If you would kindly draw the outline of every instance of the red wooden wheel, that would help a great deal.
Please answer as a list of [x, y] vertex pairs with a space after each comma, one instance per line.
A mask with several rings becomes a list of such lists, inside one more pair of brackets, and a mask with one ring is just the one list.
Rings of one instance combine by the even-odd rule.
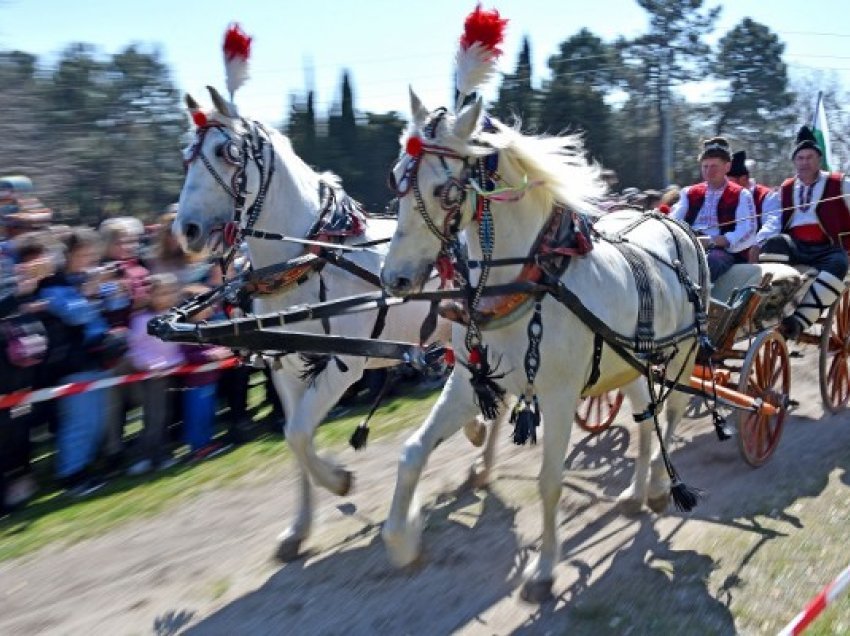
[[820, 389], [824, 405], [830, 412], [835, 412], [845, 407], [850, 399], [850, 289], [845, 289], [836, 302], [831, 306], [823, 323], [820, 347], [819, 363]]
[[609, 427], [616, 417], [622, 404], [624, 397], [620, 390], [613, 390], [598, 396], [593, 396], [582, 399], [577, 409], [575, 420], [581, 428], [592, 434], [597, 434]]
[[790, 368], [787, 348], [783, 337], [774, 331], [763, 331], [755, 339], [750, 347], [740, 372], [738, 391], [752, 397], [760, 398], [765, 402], [777, 407], [778, 411], [773, 416], [741, 410], [738, 415], [738, 441], [740, 452], [747, 463], [754, 467], [764, 464], [770, 457], [778, 445], [787, 411], [790, 386]]

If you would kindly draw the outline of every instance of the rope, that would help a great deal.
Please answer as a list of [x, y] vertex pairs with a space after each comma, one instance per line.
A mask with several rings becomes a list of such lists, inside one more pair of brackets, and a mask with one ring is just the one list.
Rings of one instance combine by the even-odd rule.
[[41, 402], [86, 392], [108, 388], [115, 386], [134, 383], [154, 378], [172, 375], [182, 375], [234, 368], [241, 364], [240, 358], [232, 357], [220, 361], [198, 364], [190, 364], [159, 370], [135, 373], [96, 380], [73, 383], [31, 391], [19, 391], [4, 395], [0, 395], [0, 409], [5, 409], [20, 405]]
[[[740, 221], [745, 220], [757, 219], [760, 218], [758, 214], [754, 215], [744, 216], [725, 223], [718, 223], [706, 226], [705, 229], [718, 228], [728, 225], [732, 225]], [[819, 199], [817, 203], [850, 198], [850, 194], [844, 194], [833, 197], [830, 197]], [[771, 213], [780, 213], [797, 209], [798, 205], [793, 205], [785, 208], [781, 208], [771, 211]], [[763, 210], [761, 217], [765, 214]]]

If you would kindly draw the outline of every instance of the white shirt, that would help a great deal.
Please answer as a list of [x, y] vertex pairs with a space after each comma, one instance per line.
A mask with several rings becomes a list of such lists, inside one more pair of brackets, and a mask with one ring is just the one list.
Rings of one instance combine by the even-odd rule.
[[[818, 179], [810, 186], [806, 186], [799, 178], [795, 178], [792, 195], [792, 200], [794, 211], [789, 222], [789, 227], [814, 224], [820, 224], [815, 212], [816, 204], [821, 200], [829, 173], [821, 170]], [[778, 191], [769, 208], [767, 197], [763, 205], [762, 216], [762, 227], [759, 231], [756, 239], [759, 245], [763, 245], [766, 240], [782, 231], [782, 217], [781, 196]], [[842, 175], [842, 191], [845, 203], [850, 211], [850, 178], [846, 175]]]
[[[726, 250], [735, 253], [747, 249], [754, 244], [757, 230], [756, 213], [754, 201], [751, 193], [746, 188], [742, 188], [735, 214], [735, 230], [724, 232], [725, 228], [718, 227], [717, 205], [728, 182], [724, 182], [723, 188], [717, 189], [707, 188], [705, 200], [691, 226], [694, 230], [711, 237], [715, 237], [723, 234], [730, 243]], [[670, 215], [680, 221], [684, 220], [689, 208], [688, 193], [691, 185], [682, 189], [679, 199], [671, 211]]]

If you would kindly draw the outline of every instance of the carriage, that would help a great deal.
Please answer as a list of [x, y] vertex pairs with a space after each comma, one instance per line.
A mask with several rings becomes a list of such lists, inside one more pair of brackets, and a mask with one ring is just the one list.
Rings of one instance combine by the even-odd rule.
[[[775, 328], [785, 309], [801, 297], [814, 277], [814, 271], [804, 266], [795, 268], [779, 264], [736, 264], [712, 290], [708, 329], [715, 351], [697, 365], [691, 384], [699, 387], [710, 377], [726, 395], [735, 397], [735, 393], [764, 401], [776, 407], [776, 413], [759, 413], [743, 410], [736, 413], [738, 446], [743, 459], [754, 468], [764, 464], [777, 448], [788, 409], [793, 403], [790, 397], [789, 351], [784, 338]], [[803, 332], [798, 341], [801, 345], [818, 346], [819, 385], [824, 407], [833, 413], [846, 407], [850, 397], [850, 287], [846, 287], [841, 295], [809, 330]], [[576, 423], [587, 432], [598, 435], [615, 421], [623, 402], [621, 391], [611, 391], [584, 399], [576, 415]], [[700, 407], [701, 398], [694, 398], [692, 416], [705, 415], [705, 410]]]
[[[625, 511], [664, 510], [671, 500], [683, 512], [695, 507], [700, 492], [682, 482], [665, 448], [687, 404], [686, 391], [707, 398], [715, 415], [718, 402], [741, 408], [741, 449], [750, 464], [764, 463], [776, 447], [789, 403], [790, 372], [785, 342], [768, 323], [803, 286], [799, 274], [794, 284], [777, 284], [773, 274], [740, 285], [720, 302], [709, 303], [707, 264], [692, 230], [660, 213], [600, 215], [596, 202], [604, 189], [595, 166], [588, 165], [579, 136], [531, 137], [484, 116], [476, 88], [491, 72], [505, 20], [478, 8], [469, 16], [458, 59], [457, 106], [427, 110], [411, 90], [411, 120], [390, 178], [399, 203], [389, 247], [375, 237], [387, 235], [375, 224], [370, 227], [335, 178], [317, 174], [296, 156], [285, 137], [243, 117], [212, 88], [213, 112], [204, 112], [193, 99], [187, 101], [197, 132], [185, 156], [187, 173], [175, 227], [191, 249], [230, 246], [225, 262], [244, 238], [256, 269], [152, 322], [148, 330], [167, 340], [219, 343], [281, 357], [274, 379], [287, 413], [287, 439], [301, 468], [295, 521], [279, 538], [279, 558], [295, 557], [312, 524], [312, 484], [343, 495], [351, 488], [353, 474], [317, 455], [312, 434], [331, 405], [368, 365], [385, 358], [430, 365], [444, 350], [423, 345], [436, 332], [439, 301], [457, 300], [450, 340], [458, 361], [429, 417], [405, 444], [399, 460], [395, 494], [382, 534], [392, 562], [401, 566], [413, 562], [420, 552], [423, 522], [414, 491], [429, 455], [438, 444], [482, 415], [496, 425], [510, 416], [517, 444], [536, 439], [535, 427], [548, 415], [539, 487], [544, 508], [541, 552], [527, 567], [523, 595], [534, 600], [550, 593], [557, 549], [555, 517], [571, 423], [581, 394], [601, 396], [619, 386], [631, 397], [638, 433], [638, 454], [632, 482], [618, 498]], [[185, 319], [209, 302], [247, 289], [273, 292], [255, 304], [258, 314], [211, 324], [185, 323]], [[840, 387], [825, 390], [835, 404], [846, 400], [846, 316], [835, 310], [825, 373]], [[434, 289], [434, 269], [442, 282], [460, 279], [459, 289]], [[710, 342], [716, 349], [694, 360], [700, 345]], [[652, 455], [652, 435], [658, 436], [659, 452]], [[666, 411], [666, 429], [659, 422], [660, 411]], [[605, 402], [611, 412], [619, 399]]]

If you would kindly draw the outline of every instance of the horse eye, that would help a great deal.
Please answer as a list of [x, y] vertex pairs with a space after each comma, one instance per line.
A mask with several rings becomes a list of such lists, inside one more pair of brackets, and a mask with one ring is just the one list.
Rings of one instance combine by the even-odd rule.
[[441, 184], [434, 187], [433, 196], [436, 198], [441, 198], [442, 194], [444, 190], [444, 184]]
[[238, 165], [241, 163], [241, 152], [237, 145], [231, 141], [225, 141], [217, 146], [215, 152], [218, 157], [231, 164]]
[[388, 186], [391, 191], [396, 192], [397, 188], [397, 181], [395, 177], [394, 173], [391, 169], [388, 174], [387, 181]]

